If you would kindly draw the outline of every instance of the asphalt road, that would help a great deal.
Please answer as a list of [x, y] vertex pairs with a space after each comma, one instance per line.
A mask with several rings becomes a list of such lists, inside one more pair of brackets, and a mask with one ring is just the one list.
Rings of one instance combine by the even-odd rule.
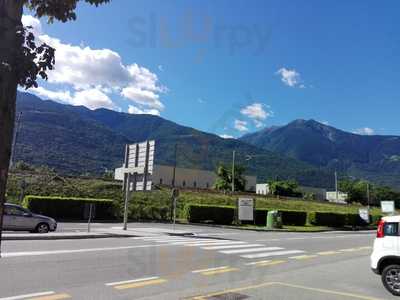
[[[192, 230], [196, 237], [178, 237], [154, 234], [171, 226], [166, 224], [142, 224], [129, 225], [142, 230], [142, 237], [81, 240], [27, 241], [3, 241], [3, 256], [0, 260], [0, 299], [30, 299], [45, 300], [68, 299], [292, 299], [300, 300], [319, 299], [395, 299], [383, 289], [379, 276], [370, 271], [369, 258], [375, 233], [366, 232], [291, 233], [277, 232], [257, 232], [195, 226], [177, 226], [177, 229]], [[86, 224], [60, 224], [61, 230], [78, 230]], [[94, 224], [99, 228], [117, 226], [113, 224]]]

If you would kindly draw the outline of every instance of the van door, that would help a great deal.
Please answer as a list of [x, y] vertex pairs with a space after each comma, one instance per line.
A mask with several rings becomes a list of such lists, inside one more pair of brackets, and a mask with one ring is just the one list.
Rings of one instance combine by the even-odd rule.
[[386, 222], [384, 226], [384, 230], [383, 247], [385, 251], [389, 251], [389, 252], [393, 251], [397, 253], [399, 250], [399, 223], [395, 222]]
[[4, 207], [3, 224], [3, 230], [14, 230], [16, 227], [16, 219], [14, 215], [13, 217], [11, 210], [9, 206], [5, 205]]

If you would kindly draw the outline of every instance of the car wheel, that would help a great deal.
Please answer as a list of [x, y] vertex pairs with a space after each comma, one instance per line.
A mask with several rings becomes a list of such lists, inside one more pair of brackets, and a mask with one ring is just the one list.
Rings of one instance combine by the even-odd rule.
[[36, 230], [37, 233], [48, 233], [49, 231], [49, 225], [46, 223], [41, 223], [37, 225]]
[[381, 276], [383, 284], [388, 291], [392, 294], [396, 296], [400, 296], [400, 265], [390, 265], [386, 267], [385, 267], [383, 271]]

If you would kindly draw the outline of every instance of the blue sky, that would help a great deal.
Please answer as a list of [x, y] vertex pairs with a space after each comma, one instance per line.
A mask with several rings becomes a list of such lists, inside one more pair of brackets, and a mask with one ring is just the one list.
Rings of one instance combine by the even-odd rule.
[[382, 2], [365, 0], [337, 1], [325, 0], [292, 1], [278, 0], [274, 1], [256, 0], [247, 1], [209, 0], [198, 1], [174, 0], [113, 0], [110, 4], [97, 8], [82, 4], [77, 8], [78, 21], [48, 25], [43, 18], [40, 27], [33, 18], [25, 19], [26, 23], [33, 25], [42, 39], [59, 48], [56, 55], [58, 72], [50, 76], [50, 82], [41, 84], [41, 88], [34, 92], [43, 97], [77, 105], [82, 104], [91, 108], [106, 107], [132, 113], [153, 113], [178, 123], [218, 134], [237, 137], [265, 126], [282, 125], [299, 118], [317, 120], [347, 131], [357, 131], [364, 134], [400, 134], [398, 119], [400, 108], [399, 69], [400, 65], [399, 2], [389, 0]]

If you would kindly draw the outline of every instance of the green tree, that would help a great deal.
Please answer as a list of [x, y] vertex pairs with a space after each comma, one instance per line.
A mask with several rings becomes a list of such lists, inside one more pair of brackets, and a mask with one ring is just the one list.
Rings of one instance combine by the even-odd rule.
[[[215, 189], [224, 191], [228, 191], [232, 189], [232, 168], [229, 168], [222, 164], [220, 164], [217, 168], [216, 173], [217, 177], [216, 181], [214, 185]], [[234, 183], [235, 187], [235, 191], [244, 191], [245, 189], [246, 181], [244, 177], [245, 168], [244, 167], [239, 165], [235, 165], [234, 174], [235, 179]]]
[[295, 197], [299, 197], [303, 194], [297, 190], [298, 188], [298, 184], [296, 181], [290, 180], [277, 180], [275, 181], [270, 181], [269, 183], [270, 193], [277, 196]]
[[55, 49], [44, 43], [39, 45], [36, 44], [35, 37], [30, 28], [26, 28], [22, 24], [23, 7], [27, 7], [39, 18], [46, 17], [51, 24], [55, 20], [65, 22], [76, 19], [76, 14], [75, 12], [78, 2], [85, 2], [96, 6], [111, 1], [109, 0], [0, 0], [0, 113], [0, 224], [2, 224], [3, 211], [10, 159], [15, 117], [17, 85], [27, 89], [38, 86], [37, 81], [38, 76], [43, 79], [47, 80], [47, 71], [53, 69], [55, 62]]

